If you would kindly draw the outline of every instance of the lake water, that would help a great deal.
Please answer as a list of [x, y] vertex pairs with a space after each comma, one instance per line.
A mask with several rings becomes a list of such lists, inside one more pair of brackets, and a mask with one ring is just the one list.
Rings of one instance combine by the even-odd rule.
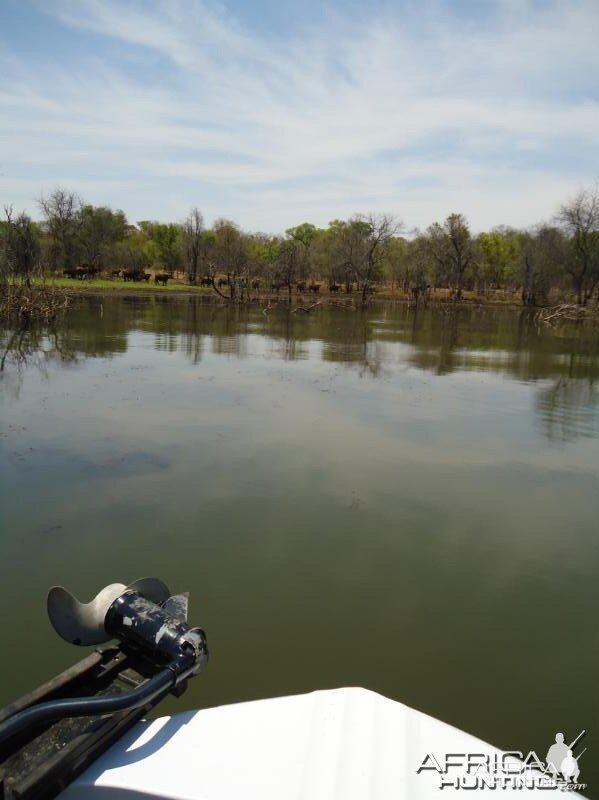
[[378, 305], [363, 313], [322, 306], [305, 315], [204, 305], [195, 297], [80, 300], [59, 335], [41, 341], [43, 349], [19, 368], [9, 361], [0, 384], [1, 483], [0, 598], [4, 609], [0, 669], [0, 706], [81, 657], [83, 652], [58, 640], [45, 618], [45, 595], [50, 584], [63, 584], [85, 599], [107, 583], [156, 574], [175, 591], [191, 591], [191, 621], [206, 628], [212, 657], [206, 673], [193, 681], [184, 697], [159, 707], [164, 712], [347, 685], [365, 686], [447, 721], [505, 749], [536, 750], [543, 758], [557, 730], [569, 740], [586, 728], [580, 775], [594, 797], [599, 789], [599, 330], [590, 326], [540, 330], [531, 317], [512, 310], [423, 310]]

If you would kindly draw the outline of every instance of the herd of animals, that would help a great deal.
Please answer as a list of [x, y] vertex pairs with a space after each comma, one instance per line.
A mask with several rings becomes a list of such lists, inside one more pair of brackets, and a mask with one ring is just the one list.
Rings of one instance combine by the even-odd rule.
[[[110, 278], [116, 279], [120, 278], [126, 282], [142, 282], [149, 283], [152, 278], [156, 286], [162, 285], [166, 287], [172, 276], [165, 272], [152, 274], [143, 270], [119, 269], [111, 269], [107, 273]], [[102, 272], [98, 267], [79, 267], [62, 271], [66, 278], [82, 280], [88, 280], [96, 277]], [[325, 284], [320, 282], [304, 280], [294, 282], [295, 292], [318, 294]], [[201, 276], [199, 280], [200, 286], [223, 288], [232, 285], [230, 276], [224, 277]], [[420, 295], [425, 299], [430, 296], [431, 284], [426, 284], [406, 289], [412, 301], [418, 303]], [[342, 292], [351, 293], [354, 289], [354, 283], [342, 284], [330, 279], [327, 286], [329, 294], [338, 294]], [[270, 285], [270, 290], [278, 293], [283, 290], [292, 288], [287, 282], [273, 281]], [[263, 286], [263, 282], [255, 277], [249, 281], [249, 287], [253, 290], [260, 290]], [[248, 281], [244, 278], [235, 283], [240, 288], [248, 289]], [[373, 294], [378, 291], [377, 287], [371, 285], [367, 287], [367, 294]]]
[[[308, 292], [315, 294], [319, 293], [325, 284], [313, 281], [300, 280], [291, 285], [298, 293]], [[350, 293], [354, 291], [354, 283], [343, 285], [334, 281], [329, 281], [327, 286], [329, 293], [339, 293], [343, 291]], [[270, 282], [270, 290], [274, 291], [278, 294], [281, 290], [289, 289], [289, 284], [285, 282], [277, 281]], [[215, 281], [217, 287], [220, 288], [230, 285], [230, 279], [222, 277]], [[254, 279], [250, 281], [250, 288], [256, 290], [262, 288], [262, 282], [258, 279]], [[212, 278], [205, 276], [200, 279], [200, 285], [205, 286], [213, 286]], [[368, 292], [373, 293], [377, 291], [376, 287], [370, 286]], [[246, 283], [242, 280], [241, 284], [244, 288]]]
[[[310, 292], [315, 294], [319, 293], [323, 285], [322, 283], [310, 282], [303, 280], [295, 282], [295, 288], [298, 293], [306, 292]], [[231, 285], [231, 281], [229, 277], [221, 277], [214, 279], [214, 283], [219, 289]], [[278, 292], [288, 287], [287, 283], [279, 281], [274, 281], [269, 284], [272, 291]], [[332, 293], [339, 293], [342, 289], [342, 285], [331, 280], [328, 284], [328, 290]], [[213, 286], [213, 278], [209, 276], [204, 276], [199, 279], [200, 285], [209, 287]], [[263, 284], [259, 279], [254, 278], [249, 282], [251, 290], [259, 290]], [[241, 288], [248, 288], [245, 279], [241, 279], [240, 284]], [[351, 292], [353, 289], [353, 284], [345, 287], [345, 292]]]
[[[108, 271], [108, 275], [113, 279], [121, 279], [127, 282], [142, 282], [149, 283], [153, 276], [154, 284], [166, 286], [171, 276], [167, 273], [157, 273], [153, 275], [148, 272], [123, 269], [113, 269]], [[71, 279], [88, 280], [97, 277], [101, 272], [100, 268], [88, 267], [79, 267], [63, 270], [64, 276]], [[298, 293], [307, 292], [318, 294], [324, 284], [302, 280], [295, 283], [295, 288]], [[209, 276], [202, 276], [199, 281], [200, 285], [210, 287], [215, 284], [219, 289], [230, 285], [230, 278], [222, 277], [215, 279]], [[341, 293], [342, 285], [331, 280], [328, 285], [329, 293]], [[277, 293], [281, 290], [287, 288], [287, 284], [282, 282], [272, 282], [269, 288]], [[261, 280], [253, 279], [250, 283], [251, 289], [258, 290], [262, 287]], [[345, 291], [350, 293], [353, 289], [353, 285], [343, 287]], [[376, 291], [373, 286], [371, 291]]]
[[[153, 276], [155, 285], [161, 285], [166, 286], [171, 276], [166, 273], [157, 273], [152, 276], [152, 274], [144, 271], [139, 271], [119, 269], [111, 269], [108, 274], [111, 278], [116, 279], [121, 278], [126, 282], [130, 281], [135, 282], [143, 282], [148, 283]], [[98, 276], [101, 272], [100, 268], [84, 267], [63, 270], [64, 276], [71, 279], [86, 280], [92, 279]]]

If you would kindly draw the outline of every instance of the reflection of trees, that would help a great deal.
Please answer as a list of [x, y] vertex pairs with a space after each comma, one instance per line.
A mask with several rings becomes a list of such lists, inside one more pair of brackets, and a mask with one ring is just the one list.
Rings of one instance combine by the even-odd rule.
[[2, 390], [15, 397], [19, 396], [22, 384], [24, 366], [33, 366], [44, 372], [48, 363], [57, 360], [64, 364], [75, 361], [75, 353], [64, 344], [62, 335], [53, 330], [43, 330], [34, 324], [14, 330], [0, 327], [0, 375]]
[[570, 441], [580, 437], [596, 436], [599, 429], [598, 403], [599, 397], [596, 387], [590, 378], [586, 380], [561, 377], [551, 385], [539, 391], [536, 398], [535, 407], [546, 434], [551, 440]]
[[97, 297], [76, 300], [70, 308], [63, 322], [56, 331], [56, 344], [62, 351], [89, 357], [106, 357], [127, 351], [127, 333], [134, 323], [135, 315], [130, 313], [136, 306], [130, 306], [127, 302], [113, 303]]
[[286, 308], [274, 308], [267, 314], [258, 306], [220, 306], [196, 297], [153, 296], [149, 297], [91, 297], [78, 300], [54, 334], [29, 331], [22, 342], [15, 343], [14, 351], [30, 356], [42, 352], [44, 360], [77, 356], [104, 357], [127, 351], [129, 335], [138, 331], [153, 334], [155, 349], [181, 352], [196, 365], [206, 352], [245, 358], [253, 333], [263, 338], [271, 352], [288, 361], [308, 356], [309, 343], [319, 342], [320, 359], [360, 370], [360, 374], [379, 378], [393, 353], [392, 344], [406, 345], [400, 359], [414, 367], [443, 376], [457, 370], [491, 371], [526, 381], [553, 381], [553, 386], [539, 390], [537, 409], [549, 435], [570, 438], [577, 429], [591, 430], [597, 398], [593, 387], [599, 378], [599, 328], [588, 322], [554, 328], [540, 327], [530, 312], [476, 307], [441, 307], [421, 309], [387, 305], [356, 311], [322, 305], [309, 313], [293, 314]]
[[282, 341], [277, 342], [276, 351], [280, 358], [286, 361], [292, 361], [298, 359], [306, 359], [308, 353], [307, 349], [301, 341], [294, 335], [294, 326], [293, 315], [289, 309], [286, 309], [284, 313], [285, 315], [285, 326]]
[[323, 360], [342, 363], [349, 366], [354, 365], [358, 366], [361, 376], [369, 375], [376, 378], [382, 373], [383, 351], [382, 344], [373, 325], [373, 318], [371, 314], [362, 310], [354, 313], [337, 311], [341, 317], [335, 315], [330, 319], [326, 338], [323, 338], [321, 355]]
[[64, 363], [75, 360], [75, 353], [65, 344], [62, 336], [54, 330], [41, 330], [36, 325], [16, 330], [0, 329], [0, 373], [4, 372], [8, 365], [19, 367], [25, 365], [33, 363], [38, 366], [42, 366], [47, 362], [53, 360], [59, 360]]

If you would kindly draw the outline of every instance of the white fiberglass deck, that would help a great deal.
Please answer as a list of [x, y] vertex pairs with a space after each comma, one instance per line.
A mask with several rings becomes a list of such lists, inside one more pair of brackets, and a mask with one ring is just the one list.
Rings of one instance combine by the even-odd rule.
[[[435, 798], [464, 797], [464, 789], [440, 788], [441, 777], [454, 780], [466, 772], [454, 767], [443, 777], [435, 768], [416, 772], [429, 752], [435, 755], [441, 767], [447, 754], [486, 754], [500, 757], [500, 751], [461, 731], [403, 705], [361, 688], [346, 688], [200, 710], [138, 724], [60, 796], [62, 800], [146, 800], [150, 798], [170, 798], [178, 800], [398, 800], [431, 800]], [[547, 789], [485, 789], [470, 791], [466, 796], [539, 796], [548, 797]]]

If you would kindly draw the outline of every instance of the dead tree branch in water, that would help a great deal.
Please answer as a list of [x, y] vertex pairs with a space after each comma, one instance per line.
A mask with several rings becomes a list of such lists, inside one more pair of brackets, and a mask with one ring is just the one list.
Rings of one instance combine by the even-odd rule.
[[556, 307], [540, 310], [535, 316], [535, 320], [540, 323], [547, 324], [555, 324], [559, 322], [566, 322], [579, 321], [588, 318], [592, 316], [592, 312], [589, 311], [587, 307], [570, 304], [561, 304]]
[[320, 306], [323, 301], [321, 300], [309, 305], [305, 307], [299, 305], [294, 308], [291, 313], [295, 313], [299, 312], [308, 313], [318, 306]]

